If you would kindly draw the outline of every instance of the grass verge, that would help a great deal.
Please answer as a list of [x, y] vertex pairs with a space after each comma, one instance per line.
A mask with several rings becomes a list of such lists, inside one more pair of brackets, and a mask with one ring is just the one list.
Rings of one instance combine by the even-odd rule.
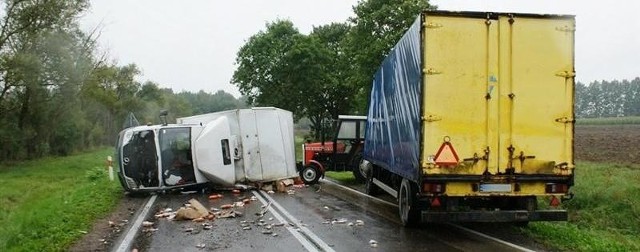
[[353, 172], [349, 171], [340, 171], [342, 172], [334, 171], [326, 171], [325, 176], [334, 180], [335, 180], [340, 183], [347, 186], [351, 185], [362, 184], [362, 183], [357, 182], [353, 174]]
[[581, 125], [609, 125], [632, 124], [640, 124], [640, 117], [638, 116], [630, 116], [626, 117], [617, 117], [595, 118], [579, 118], [576, 120], [576, 124]]
[[521, 229], [526, 233], [542, 241], [548, 246], [567, 251], [640, 251], [640, 240], [637, 235], [640, 231], [640, 167], [598, 163], [578, 162], [576, 170], [576, 185], [571, 189], [575, 194], [575, 198], [563, 204], [569, 211], [569, 222], [563, 223], [544, 222], [530, 223], [528, 227]]
[[112, 148], [104, 148], [99, 150], [67, 157], [55, 157], [6, 165], [0, 165], [0, 251], [63, 251], [90, 229], [95, 219], [105, 215], [113, 209], [123, 194], [120, 186], [117, 181], [110, 181], [105, 167], [106, 156], [114, 154]]

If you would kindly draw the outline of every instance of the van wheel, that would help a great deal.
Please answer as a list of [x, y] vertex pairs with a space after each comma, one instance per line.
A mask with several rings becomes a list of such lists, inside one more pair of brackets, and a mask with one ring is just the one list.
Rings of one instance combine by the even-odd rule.
[[409, 181], [405, 178], [403, 178], [400, 189], [399, 194], [399, 212], [400, 218], [402, 222], [405, 227], [413, 227], [417, 225], [419, 220], [419, 215], [420, 211], [418, 207], [418, 204], [416, 196], [417, 191], [415, 186]]
[[300, 177], [305, 184], [316, 184], [319, 179], [321, 175], [320, 171], [316, 166], [312, 165], [307, 165], [299, 173]]

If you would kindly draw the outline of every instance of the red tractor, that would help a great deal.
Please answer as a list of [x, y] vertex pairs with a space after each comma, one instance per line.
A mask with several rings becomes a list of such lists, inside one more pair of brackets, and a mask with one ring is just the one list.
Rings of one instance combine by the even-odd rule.
[[340, 115], [337, 120], [336, 131], [332, 141], [312, 142], [303, 143], [303, 161], [298, 166], [300, 177], [306, 184], [314, 184], [322, 177], [326, 171], [352, 171], [357, 181], [361, 182], [365, 182], [365, 177], [359, 168], [359, 164], [362, 159], [362, 154], [364, 143], [364, 132], [366, 120], [366, 116]]

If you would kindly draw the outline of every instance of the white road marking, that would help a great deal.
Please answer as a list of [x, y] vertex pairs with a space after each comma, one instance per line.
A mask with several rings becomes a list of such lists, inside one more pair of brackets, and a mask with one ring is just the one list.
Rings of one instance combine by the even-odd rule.
[[504, 245], [524, 252], [535, 252], [535, 251], [506, 241], [481, 233], [458, 225], [449, 223], [449, 225], [456, 228], [482, 237]]
[[[314, 233], [310, 230], [302, 225], [302, 223], [289, 213], [288, 213], [284, 207], [283, 207], [267, 194], [263, 194], [262, 196], [266, 198], [271, 204], [273, 206], [279, 211], [287, 218], [296, 225], [307, 238], [319, 248], [323, 251], [330, 252], [335, 252], [328, 244], [321, 239]], [[312, 251], [318, 251], [314, 246], [313, 250], [306, 248]], [[259, 192], [254, 191], [254, 195], [255, 194], [261, 195], [260, 194]], [[275, 211], [271, 211], [274, 215], [275, 215]]]
[[[309, 251], [315, 251], [317, 250], [315, 246], [305, 238], [297, 231], [292, 227], [288, 225], [286, 225], [286, 229]], [[287, 223], [289, 222], [285, 219], [270, 206], [268, 206], [272, 215], [282, 223]], [[256, 197], [257, 199], [261, 201], [263, 205], [268, 205], [268, 203], [266, 199], [262, 197], [263, 196], [256, 191], [252, 191], [252, 192]]]
[[130, 251], [133, 240], [150, 209], [157, 197], [157, 195], [152, 195], [149, 199], [142, 210], [139, 214], [134, 222], [128, 231], [125, 237], [121, 242], [119, 246], [113, 251], [120, 252], [126, 252]]
[[392, 206], [397, 207], [397, 204], [394, 204], [390, 202], [386, 201], [376, 197], [365, 194], [361, 192], [348, 187], [346, 187], [335, 182], [327, 179], [322, 179], [323, 183], [326, 183], [334, 185], [339, 187], [344, 190], [350, 191], [350, 192], [358, 194], [366, 197], [379, 203], [386, 204]]

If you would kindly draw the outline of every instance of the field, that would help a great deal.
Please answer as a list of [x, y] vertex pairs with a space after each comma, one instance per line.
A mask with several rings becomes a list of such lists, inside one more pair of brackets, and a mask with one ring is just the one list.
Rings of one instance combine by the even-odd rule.
[[640, 164], [640, 124], [612, 124], [608, 125], [592, 124], [587, 125], [583, 124], [577, 124], [575, 131], [575, 156], [576, 160], [598, 162], [613, 163], [625, 165], [636, 165]]

